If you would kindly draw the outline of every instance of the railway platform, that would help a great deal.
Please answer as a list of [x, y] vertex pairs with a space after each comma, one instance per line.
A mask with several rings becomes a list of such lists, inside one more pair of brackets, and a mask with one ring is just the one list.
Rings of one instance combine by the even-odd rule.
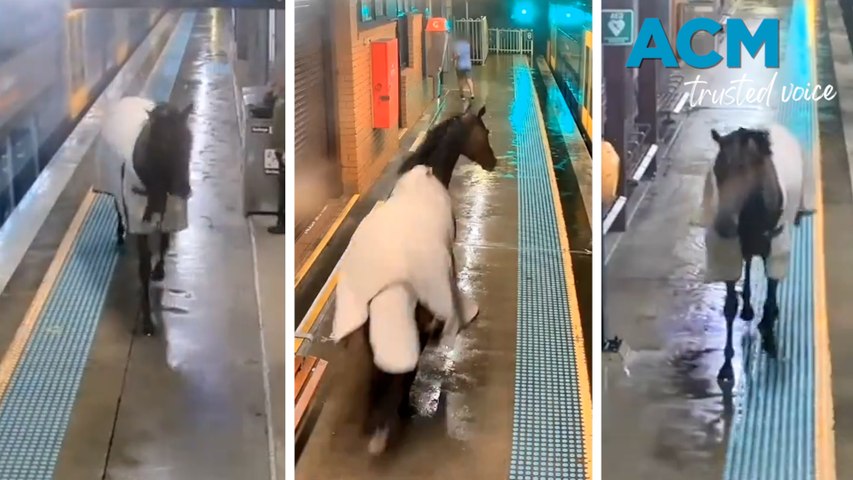
[[[478, 92], [474, 107], [485, 104], [487, 111], [484, 118], [499, 165], [493, 173], [486, 172], [462, 158], [451, 186], [457, 220], [456, 254], [463, 290], [475, 297], [481, 308], [477, 322], [463, 333], [452, 353], [430, 348], [424, 354], [412, 398], [418, 412], [398, 445], [377, 460], [370, 457], [360, 427], [366, 393], [368, 359], [360, 336], [354, 336], [345, 347], [329, 343], [336, 264], [358, 220], [389, 192], [394, 179], [383, 178], [351, 208], [327, 249], [309, 270], [328, 273], [322, 290], [301, 299], [305, 306], [298, 335], [308, 337], [297, 341], [297, 353], [327, 360], [328, 364], [316, 405], [316, 422], [304, 444], [299, 446], [296, 475], [300, 480], [380, 478], [546, 478], [591, 478], [591, 402], [584, 342], [575, 284], [591, 279], [575, 279], [553, 166], [546, 125], [540, 109], [528, 56], [491, 56], [484, 66], [473, 69]], [[406, 152], [416, 149], [430, 123], [427, 119], [409, 130], [397, 159], [387, 167], [391, 173]], [[462, 112], [461, 99], [451, 91], [436, 119]]]
[[[232, 29], [227, 11], [209, 9], [193, 11], [172, 11], [154, 29], [88, 111], [0, 231], [0, 271], [5, 272], [0, 295], [0, 478], [30, 479], [155, 478], [191, 479], [282, 478], [284, 473], [284, 356], [280, 338], [284, 335], [283, 270], [270, 268], [274, 261], [283, 266], [283, 241], [266, 233], [267, 219], [245, 219], [242, 210], [242, 160], [229, 41]], [[196, 108], [189, 122], [195, 138], [190, 171], [194, 194], [189, 202], [189, 228], [177, 234], [167, 257], [165, 280], [151, 286], [157, 334], [150, 338], [131, 333], [137, 323], [138, 283], [134, 244], [118, 247], [115, 240], [116, 219], [111, 198], [94, 192], [94, 143], [103, 113], [112, 101], [127, 95], [140, 95], [182, 106], [192, 102]], [[142, 60], [156, 35], [167, 35], [151, 65]]]
[[[782, 65], [779, 69], [764, 69], [762, 52], [755, 60], [745, 56], [743, 69], [727, 69], [724, 65], [701, 71], [681, 70], [687, 82], [700, 73], [711, 89], [725, 88], [746, 73], [756, 87], [763, 87], [778, 72], [775, 97], [770, 106], [753, 104], [720, 106], [708, 102], [687, 107], [680, 131], [665, 155], [624, 232], [611, 232], [605, 237], [604, 316], [607, 332], [624, 340], [619, 354], [605, 354], [602, 373], [603, 395], [603, 478], [716, 479], [829, 479], [850, 477], [852, 467], [843, 452], [850, 451], [853, 433], [840, 407], [848, 403], [851, 372], [847, 359], [850, 268], [848, 250], [850, 236], [851, 178], [843, 131], [853, 126], [841, 113], [851, 97], [849, 68], [839, 68], [840, 58], [852, 58], [837, 3], [807, 0], [739, 2], [731, 16], [745, 19], [750, 26], [767, 17], [781, 18]], [[791, 268], [779, 291], [780, 316], [776, 327], [780, 358], [772, 360], [763, 352], [756, 322], [735, 321], [735, 386], [723, 390], [715, 378], [724, 358], [725, 324], [723, 316], [724, 284], [704, 284], [704, 230], [698, 222], [704, 179], [717, 153], [710, 129], [725, 133], [740, 127], [761, 127], [773, 122], [782, 123], [798, 137], [813, 173], [816, 211], [796, 228]], [[840, 96], [831, 102], [778, 101], [782, 85], [837, 85]], [[753, 262], [753, 304], [759, 310], [764, 298], [762, 262]]]

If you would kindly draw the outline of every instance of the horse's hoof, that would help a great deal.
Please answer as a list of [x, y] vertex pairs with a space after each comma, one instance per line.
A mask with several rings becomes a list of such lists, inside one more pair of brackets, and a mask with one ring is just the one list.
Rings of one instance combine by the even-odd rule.
[[733, 367], [729, 364], [722, 367], [718, 373], [717, 377], [718, 383], [721, 387], [728, 386], [734, 383], [734, 374]]
[[387, 446], [389, 431], [389, 427], [383, 427], [376, 430], [372, 436], [368, 444], [368, 451], [372, 456], [377, 456], [383, 453]]
[[144, 336], [150, 337], [154, 335], [155, 333], [155, 328], [153, 324], [154, 323], [147, 323], [142, 325], [142, 332]]
[[752, 307], [748, 305], [745, 305], [742, 310], [741, 313], [741, 319], [745, 321], [751, 321], [753, 320], [755, 315]]
[[762, 348], [770, 359], [776, 359], [778, 354], [776, 342], [774, 333], [770, 332], [766, 334], [762, 331]]

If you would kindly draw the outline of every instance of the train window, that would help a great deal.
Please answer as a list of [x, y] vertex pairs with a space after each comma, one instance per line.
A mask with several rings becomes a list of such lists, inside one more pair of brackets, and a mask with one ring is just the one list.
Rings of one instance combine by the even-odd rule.
[[11, 153], [11, 149], [8, 144], [9, 143], [5, 137], [0, 136], [0, 226], [8, 218], [14, 204], [14, 194], [12, 186], [12, 182]]
[[76, 91], [85, 85], [85, 59], [83, 45], [83, 21], [84, 11], [78, 10], [69, 13], [66, 18], [68, 56], [69, 81], [72, 93]]

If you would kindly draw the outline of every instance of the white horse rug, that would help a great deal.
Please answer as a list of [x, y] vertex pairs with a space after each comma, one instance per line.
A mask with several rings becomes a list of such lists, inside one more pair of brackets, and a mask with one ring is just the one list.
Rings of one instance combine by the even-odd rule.
[[129, 234], [145, 235], [159, 232], [166, 233], [175, 233], [188, 228], [187, 200], [168, 195], [164, 216], [154, 212], [149, 223], [142, 220], [147, 202], [146, 196], [139, 193], [145, 190], [133, 167], [133, 155], [136, 142], [148, 121], [148, 113], [157, 105], [152, 101], [138, 97], [125, 97], [112, 106], [105, 116], [96, 148], [96, 178], [94, 187], [96, 191], [112, 195], [118, 202], [120, 214]]
[[[376, 366], [389, 373], [401, 373], [415, 370], [420, 352], [418, 330], [414, 316], [415, 306], [419, 300], [438, 317], [448, 321], [444, 339], [454, 338], [459, 329], [454, 310], [451, 287], [452, 245], [455, 228], [450, 196], [445, 187], [435, 178], [427, 167], [418, 166], [401, 176], [390, 198], [367, 215], [356, 230], [341, 261], [333, 324], [332, 340], [339, 341], [361, 328], [370, 316], [369, 336]], [[476, 314], [476, 303], [462, 296], [464, 321], [470, 321]]]
[[[780, 233], [772, 239], [770, 255], [766, 264], [767, 276], [781, 281], [786, 275], [788, 270], [792, 245], [794, 221], [798, 212], [814, 211], [814, 188], [808, 186], [814, 182], [811, 165], [804, 158], [801, 146], [791, 132], [781, 125], [775, 124], [768, 129], [773, 162], [782, 194], [782, 214], [779, 220]], [[705, 281], [709, 283], [739, 280], [743, 269], [743, 260], [738, 238], [726, 239], [719, 236], [713, 226], [716, 210], [718, 204], [716, 180], [712, 168], [706, 175], [702, 208], [702, 224], [705, 228], [706, 260]]]

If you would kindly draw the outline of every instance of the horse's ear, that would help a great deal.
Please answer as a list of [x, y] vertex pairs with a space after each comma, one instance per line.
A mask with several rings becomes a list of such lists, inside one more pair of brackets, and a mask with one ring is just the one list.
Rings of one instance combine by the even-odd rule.
[[711, 135], [713, 139], [716, 143], [720, 143], [721, 139], [721, 138], [720, 134], [715, 130], [717, 129], [712, 129], [711, 131]]
[[463, 114], [467, 114], [470, 112], [472, 105], [473, 104], [469, 102], [465, 108]]
[[482, 118], [486, 111], [486, 107], [484, 104], [480, 109], [478, 113], [478, 117]]
[[191, 103], [185, 107], [180, 113], [181, 117], [185, 120], [187, 120], [192, 112], [194, 107], [193, 103]]

